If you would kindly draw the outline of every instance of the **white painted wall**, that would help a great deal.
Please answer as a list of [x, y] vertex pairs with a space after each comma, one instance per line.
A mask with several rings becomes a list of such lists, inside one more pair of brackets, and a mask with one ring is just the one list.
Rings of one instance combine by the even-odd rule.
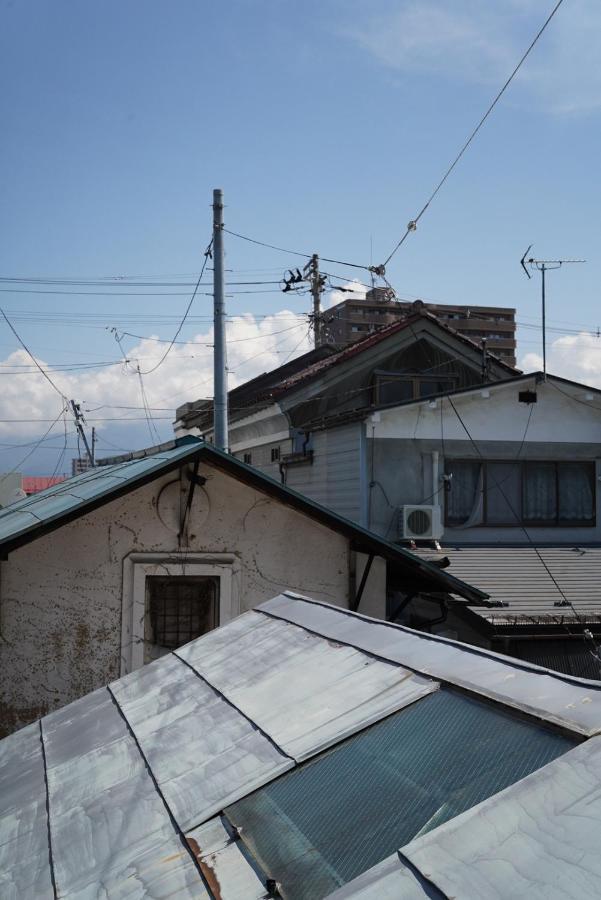
[[[537, 384], [533, 379], [456, 394], [452, 399], [456, 412], [448, 398], [381, 410], [368, 419], [367, 458], [374, 463], [373, 482], [381, 484], [386, 492], [386, 498], [378, 487], [372, 490], [370, 528], [380, 534], [397, 535], [389, 531], [395, 509], [405, 504], [440, 502], [444, 507], [444, 493], [436, 494], [436, 485], [432, 485], [432, 453], [439, 453], [439, 470], [444, 472], [445, 458], [524, 459], [575, 460], [584, 459], [594, 461], [596, 468], [596, 525], [592, 527], [528, 527], [526, 532], [522, 527], [445, 527], [442, 544], [496, 543], [517, 544], [554, 542], [573, 545], [601, 541], [601, 399], [598, 394], [580, 387], [550, 382]], [[518, 393], [526, 390], [536, 390], [537, 402], [531, 405], [519, 402]]]
[[[550, 382], [536, 385], [532, 382], [519, 382], [457, 395], [451, 398], [455, 407], [474, 441], [521, 441], [528, 425], [526, 437], [529, 442], [577, 443], [593, 443], [601, 441], [601, 398], [582, 389], [577, 389], [561, 384], [561, 391]], [[416, 440], [441, 440], [441, 431], [445, 440], [468, 440], [467, 435], [449, 400], [441, 398], [429, 402], [379, 411], [374, 434], [376, 439], [410, 438]], [[518, 400], [519, 391], [536, 390], [537, 402], [531, 406]], [[370, 419], [370, 438], [372, 424]]]
[[[178, 554], [177, 536], [180, 502], [185, 500], [189, 484], [186, 478], [181, 492], [177, 472], [137, 490], [11, 553], [0, 565], [0, 725], [5, 733], [120, 676], [122, 627], [131, 593], [125, 581], [133, 553], [169, 555], [171, 565], [185, 574], [186, 564]], [[208, 478], [204, 488], [196, 488], [188, 529], [187, 563], [191, 567], [209, 556], [221, 564], [226, 556], [234, 557], [233, 588], [241, 612], [249, 609], [287, 588], [332, 603], [348, 606], [349, 574], [349, 541], [304, 515], [206, 465], [198, 473]], [[386, 597], [382, 594], [379, 615], [384, 615]], [[370, 598], [370, 611], [378, 612]]]

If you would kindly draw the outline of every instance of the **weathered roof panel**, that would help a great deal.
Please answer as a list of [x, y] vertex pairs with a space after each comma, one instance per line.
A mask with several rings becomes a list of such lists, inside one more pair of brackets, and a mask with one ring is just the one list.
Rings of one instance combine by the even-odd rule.
[[599, 773], [601, 769], [601, 738], [594, 738], [582, 744], [520, 781], [442, 826], [402, 848], [401, 853], [448, 897], [485, 897], [489, 900], [501, 900], [508, 897], [532, 900], [580, 900], [601, 896], [601, 855], [599, 851], [599, 823], [601, 819], [601, 794], [599, 790]]
[[[203, 822], [223, 808], [224, 803], [233, 801], [294, 766], [294, 761], [287, 756], [204, 680], [200, 678], [183, 662], [174, 655], [169, 655], [113, 683], [112, 690], [131, 728], [180, 827], [186, 830]], [[228, 633], [229, 625], [219, 630]]]
[[39, 723], [34, 723], [0, 742], [0, 894], [4, 900], [21, 900], [25, 897], [54, 898], [48, 846], [48, 825], [43, 755]]
[[323, 750], [334, 743], [437, 689], [438, 685], [435, 681], [418, 677], [398, 665], [378, 661], [352, 648], [336, 644], [281, 621], [275, 621], [259, 613], [251, 612], [224, 628], [210, 633], [200, 645], [194, 642], [176, 652], [213, 684], [232, 703], [271, 736], [278, 746], [298, 762]]
[[293, 594], [283, 594], [262, 605], [259, 610], [341, 642], [345, 642], [357, 648], [395, 662], [428, 676], [448, 682], [586, 735], [591, 735], [601, 730], [601, 682], [585, 681], [549, 671], [525, 662], [512, 662], [505, 656], [450, 640], [418, 632], [397, 625], [337, 611], [333, 607], [314, 601], [298, 603]]
[[398, 854], [393, 854], [355, 879], [328, 895], [327, 900], [423, 900], [428, 897], [434, 900], [447, 900], [437, 889], [433, 889], [422, 879], [401, 863]]
[[[444, 895], [487, 897], [587, 897], [601, 894], [601, 871], [596, 844], [601, 805], [596, 796], [601, 769], [601, 736], [565, 753], [578, 732], [588, 734], [600, 727], [598, 697], [601, 684], [583, 682], [454, 642], [431, 637], [287, 594], [71, 705], [0, 742], [0, 895], [13, 900], [54, 898], [53, 870], [58, 896], [90, 900], [101, 895], [136, 900], [154, 897], [164, 900], [264, 900], [265, 859], [250, 855], [249, 826], [236, 835], [233, 816], [253, 815], [259, 798], [260, 825], [270, 837], [287, 830], [292, 855], [289, 875], [318, 860], [330, 891], [362, 870], [353, 855], [376, 866], [334, 896], [365, 900]], [[564, 726], [564, 734], [435, 683], [437, 678]], [[540, 765], [539, 770], [462, 814], [463, 809]], [[379, 861], [391, 853], [390, 834], [393, 820], [401, 855]], [[317, 899], [327, 892], [307, 894], [306, 884], [294, 882], [295, 896]], [[392, 788], [411, 799], [409, 806], [390, 802]], [[336, 835], [342, 825], [353, 833]]]
[[53, 863], [58, 895], [68, 897], [97, 897], [101, 885], [109, 896], [151, 896], [159, 883], [162, 897], [208, 898], [198, 869], [182, 842], [125, 721], [107, 690], [97, 692], [43, 720], [42, 731], [45, 745]]
[[215, 897], [225, 900], [266, 900], [270, 895], [267, 891], [265, 884], [242, 851], [240, 843], [229, 835], [221, 819], [216, 818], [187, 833], [186, 837], [196, 855], [208, 883], [212, 888]]

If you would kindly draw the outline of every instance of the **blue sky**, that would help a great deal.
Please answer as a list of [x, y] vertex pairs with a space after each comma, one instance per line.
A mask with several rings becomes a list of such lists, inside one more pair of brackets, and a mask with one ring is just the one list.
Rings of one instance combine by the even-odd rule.
[[[93, 278], [123, 274], [186, 282], [198, 273], [210, 234], [212, 188], [223, 187], [228, 228], [282, 246], [364, 264], [384, 260], [552, 8], [548, 0], [365, 0], [200, 2], [34, 0], [3, 4], [0, 31], [2, 139], [0, 146], [0, 276]], [[598, 310], [599, 256], [601, 64], [597, 52], [601, 35], [601, 9], [595, 0], [565, 2], [517, 78], [413, 234], [390, 263], [387, 275], [401, 297], [518, 307], [518, 321], [533, 327], [540, 314], [539, 283], [525, 279], [518, 262], [528, 243], [544, 257], [585, 257], [587, 262], [549, 276], [548, 321], [557, 330], [549, 333], [551, 371], [601, 385], [601, 342], [593, 335], [601, 320]], [[150, 369], [165, 345], [126, 336], [121, 343], [132, 364], [64, 372], [65, 365], [118, 361], [121, 354], [109, 328], [153, 338], [170, 338], [186, 304], [188, 287], [162, 289], [175, 296], [96, 296], [24, 293], [53, 286], [3, 283], [1, 304], [36, 357], [48, 367], [61, 391], [82, 401], [99, 430], [101, 448], [147, 445], [153, 436], [168, 437], [173, 406], [211, 392], [210, 337], [211, 297], [199, 295], [181, 337], [186, 340], [144, 384], [155, 423], [146, 423], [135, 365]], [[275, 284], [230, 297], [228, 311], [239, 318], [229, 333], [232, 386], [308, 347], [306, 324], [298, 316], [309, 311], [308, 297], [282, 295]], [[40, 438], [61, 410], [61, 399], [39, 374], [16, 368], [30, 362], [5, 324], [0, 325], [1, 419], [22, 418], [29, 422], [0, 422], [0, 471], [18, 464], [30, 448], [10, 448]], [[229, 280], [275, 280], [299, 259], [226, 236]], [[60, 418], [48, 441], [23, 464], [24, 471], [50, 472], [74, 455], [72, 438], [61, 461], [64, 427]], [[519, 359], [534, 367], [541, 339], [534, 327], [519, 329]], [[358, 270], [335, 268], [342, 277], [365, 276]], [[94, 287], [58, 286], [59, 291], [94, 291]]]

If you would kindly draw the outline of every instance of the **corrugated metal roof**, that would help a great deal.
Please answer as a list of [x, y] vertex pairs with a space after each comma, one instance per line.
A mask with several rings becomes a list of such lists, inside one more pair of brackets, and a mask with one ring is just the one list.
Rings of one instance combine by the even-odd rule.
[[[513, 624], [518, 616], [530, 620], [542, 616], [567, 621], [576, 620], [570, 606], [555, 606], [565, 601], [562, 593], [582, 617], [601, 617], [601, 547], [572, 547], [568, 546], [546, 547], [514, 546], [464, 547], [445, 547], [443, 552], [450, 560], [449, 572], [486, 592], [492, 600], [507, 603], [507, 607], [499, 608], [471, 607], [472, 611], [494, 624]], [[420, 555], [429, 559], [431, 554], [421, 551]]]
[[[355, 732], [370, 735], [369, 723], [420, 712], [421, 704], [439, 705], [437, 671], [447, 681], [549, 721], [561, 721], [574, 735], [601, 730], [600, 683], [583, 683], [501, 657], [289, 595], [283, 595], [179, 650], [72, 704], [0, 742], [0, 892], [3, 898], [116, 897], [132, 900], [145, 897], [246, 900], [262, 898], [263, 874], [217, 814], [264, 784], [283, 783], [301, 759], [312, 757]], [[543, 844], [539, 867], [552, 866], [553, 843]], [[403, 876], [413, 891], [420, 878]], [[511, 883], [502, 878], [501, 888], [511, 897]], [[571, 769], [563, 767], [555, 778], [569, 778]], [[444, 767], [437, 767], [430, 778], [441, 779]], [[448, 798], [451, 805], [462, 803], [458, 794]], [[544, 727], [536, 730], [544, 745]]]

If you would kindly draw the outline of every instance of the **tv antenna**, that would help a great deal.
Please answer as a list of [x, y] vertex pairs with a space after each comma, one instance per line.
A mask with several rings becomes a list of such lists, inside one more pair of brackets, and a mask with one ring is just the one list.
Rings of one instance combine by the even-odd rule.
[[534, 268], [541, 272], [542, 312], [542, 338], [543, 360], [543, 373], [545, 379], [546, 377], [546, 282], [545, 277], [547, 271], [558, 269], [567, 264], [583, 263], [587, 261], [583, 259], [561, 259], [553, 260], [537, 259], [528, 255], [533, 245], [530, 244], [519, 263], [530, 280], [531, 275], [527, 267]]

